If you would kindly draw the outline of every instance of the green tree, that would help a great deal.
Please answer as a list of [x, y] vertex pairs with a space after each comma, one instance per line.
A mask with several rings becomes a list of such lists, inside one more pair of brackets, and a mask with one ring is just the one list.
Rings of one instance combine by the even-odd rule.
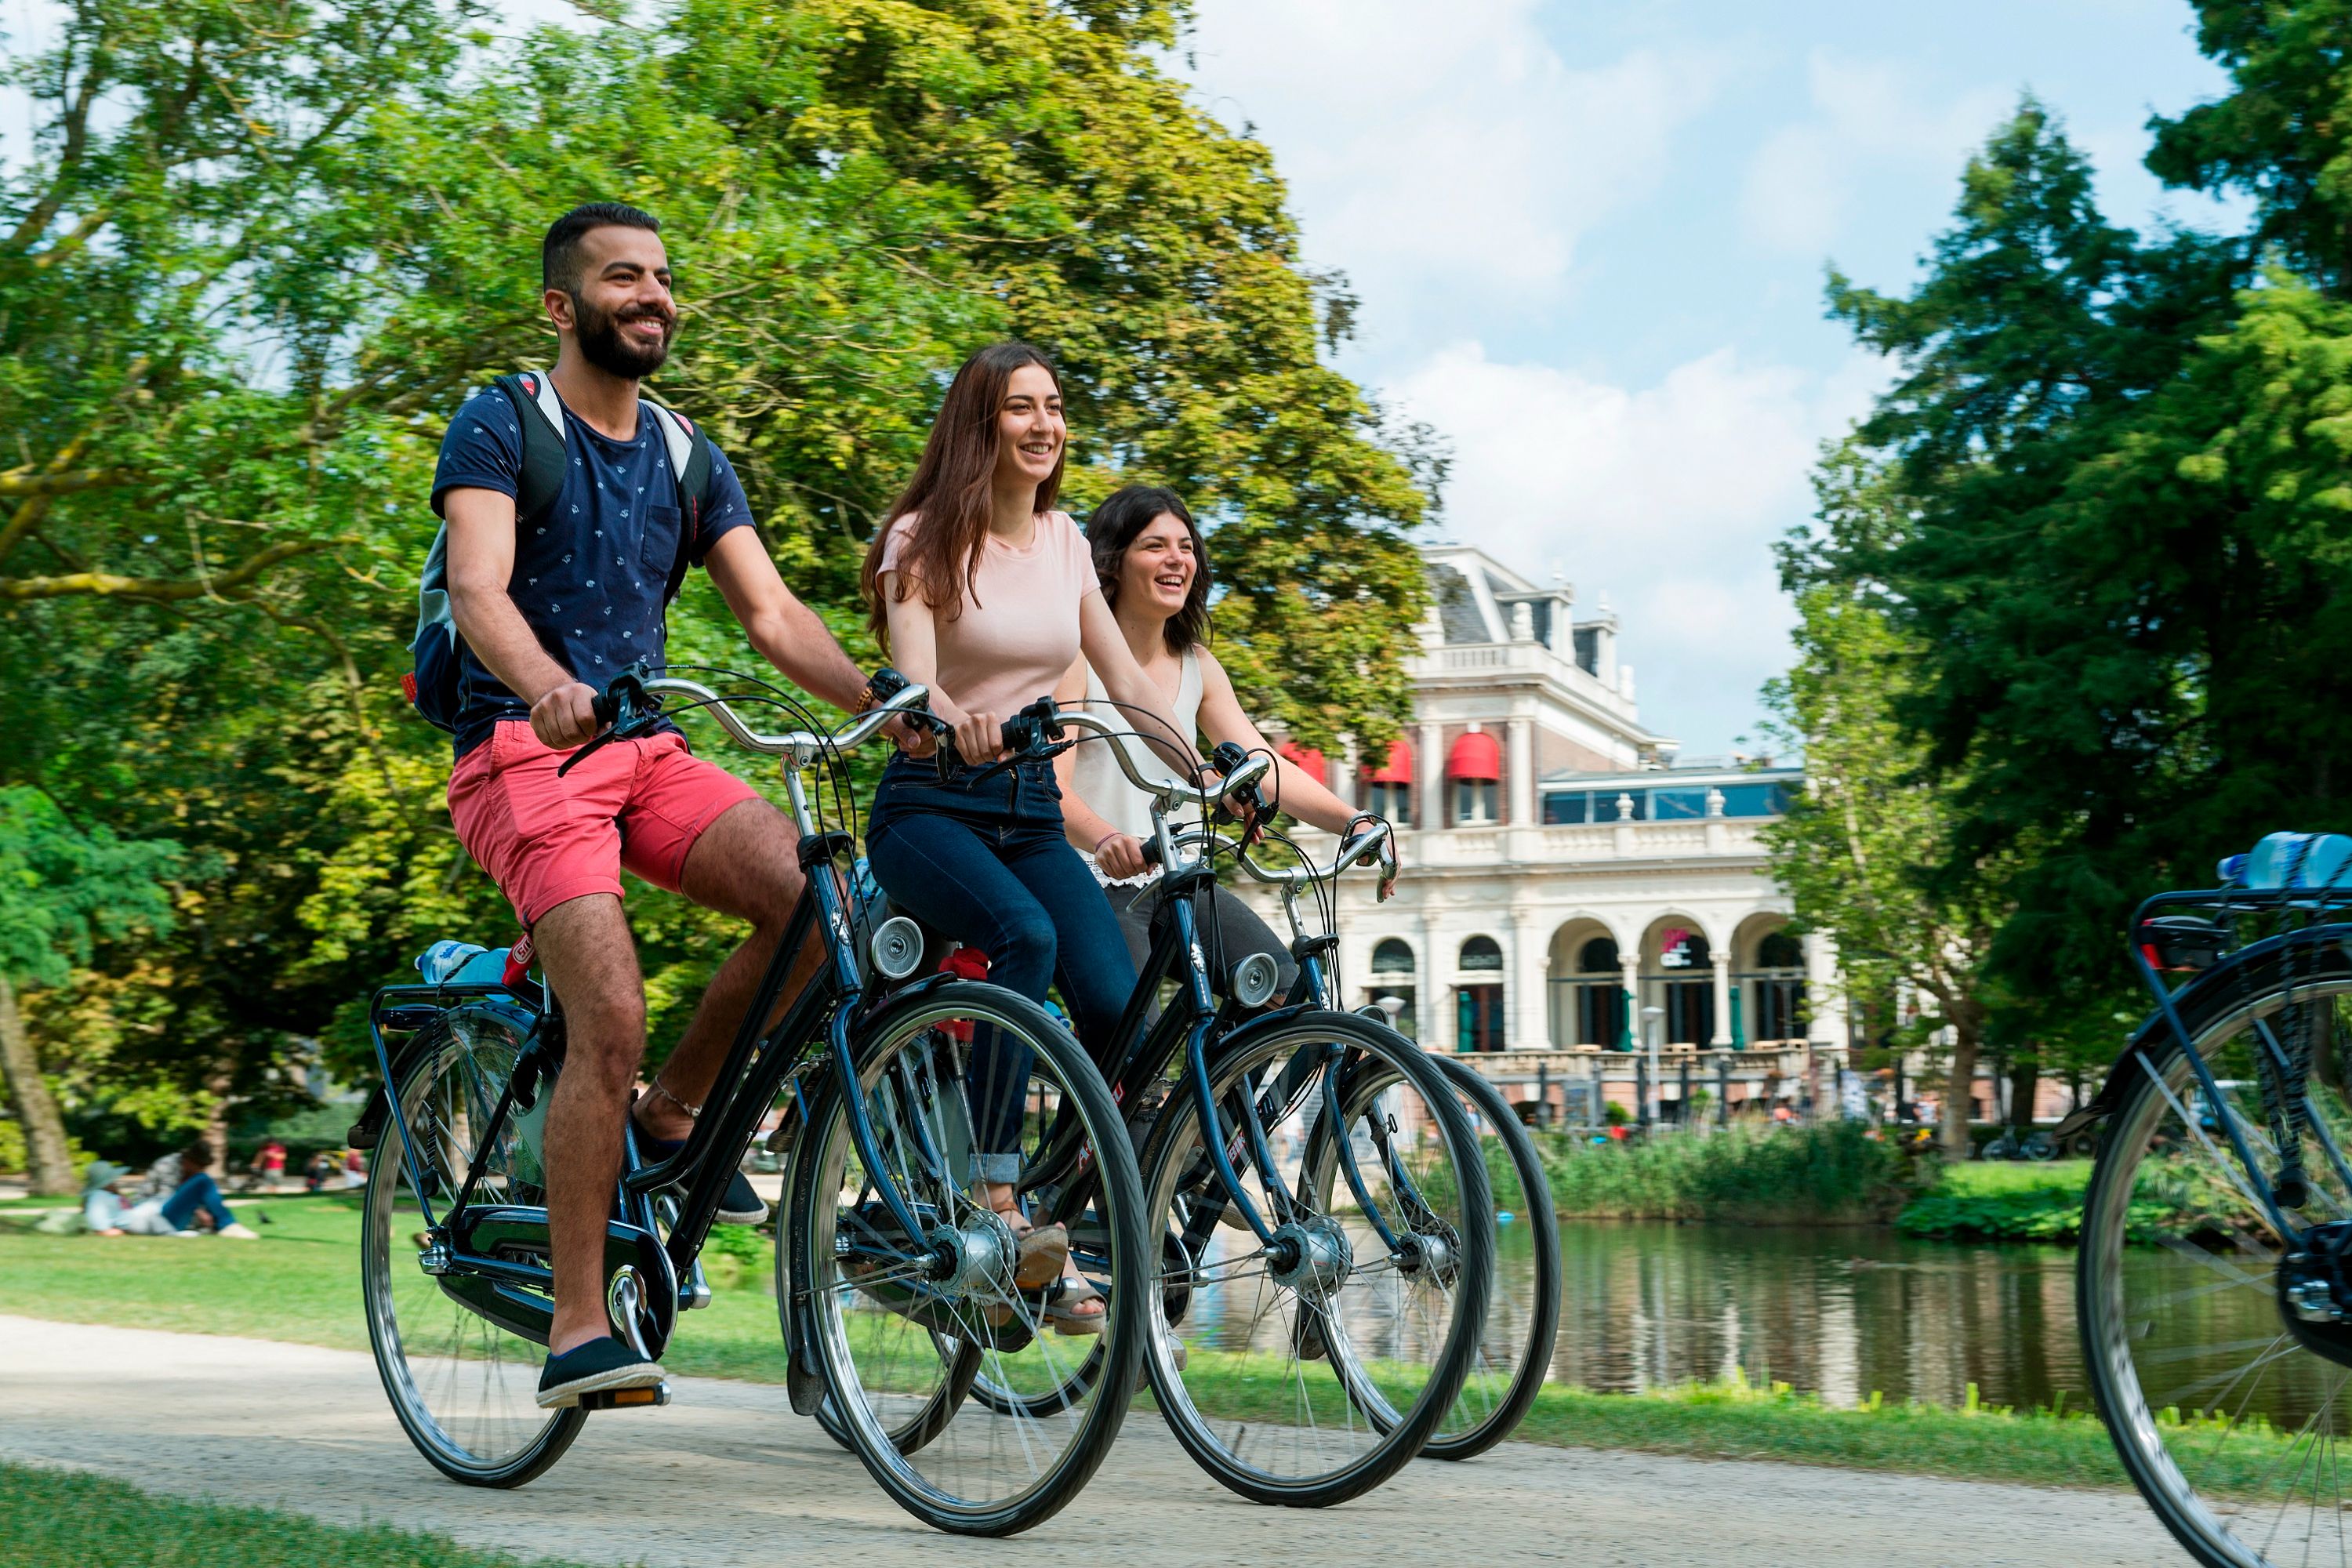
[[[1811, 579], [1801, 547], [1785, 552], [1786, 576], [1799, 612], [1794, 668], [1766, 689], [1777, 741], [1805, 756], [1806, 785], [1785, 816], [1764, 830], [1776, 878], [1792, 897], [1799, 928], [1823, 932], [1835, 940], [1848, 1005], [1878, 1016], [1895, 1050], [1932, 1047], [1946, 1040], [1941, 1138], [1950, 1158], [1968, 1156], [1970, 1096], [1993, 1013], [1983, 967], [2004, 916], [1997, 876], [1952, 877], [1951, 845], [1963, 818], [1959, 781], [1930, 769], [1925, 745], [1899, 721], [1899, 708], [1922, 668], [1922, 647], [1900, 632], [1870, 587]], [[1872, 537], [1901, 527], [1910, 508], [1886, 477], [1850, 447], [1827, 462], [1817, 483], [1822, 527], [1835, 538]]]
[[[58, 47], [21, 64], [39, 130], [0, 192], [19, 249], [0, 256], [0, 404], [21, 434], [0, 493], [0, 666], [27, 677], [0, 684], [0, 782], [46, 785], [127, 837], [170, 837], [191, 856], [174, 928], [26, 1008], [79, 1098], [135, 1102], [152, 1120], [194, 1121], [233, 1098], [272, 1095], [320, 1034], [353, 1066], [352, 1000], [433, 936], [495, 936], [512, 918], [454, 840], [441, 800], [446, 742], [408, 717], [395, 688], [432, 520], [424, 504], [439, 431], [469, 385], [552, 353], [538, 304], [538, 238], [555, 212], [589, 196], [635, 200], [664, 216], [688, 317], [657, 391], [707, 425], [734, 460], [786, 575], [856, 645], [855, 567], [866, 536], [911, 467], [947, 369], [988, 337], [1017, 332], [1049, 345], [1066, 364], [1075, 422], [1071, 495], [1081, 505], [1131, 478], [1181, 484], [1215, 527], [1220, 646], [1255, 703], [1302, 735], [1377, 734], [1398, 719], [1421, 583], [1408, 542], [1439, 465], [1323, 361], [1347, 320], [1345, 289], [1302, 268], [1282, 186], [1264, 149], [1206, 116], [1160, 66], [1183, 15], [1176, 4], [1007, 0], [684, 0], [584, 34], [547, 28], [512, 45], [477, 33], [463, 0], [251, 6], [84, 0]], [[730, 942], [725, 923], [649, 889], [632, 889], [659, 1050]], [[699, 579], [673, 613], [673, 657], [741, 663], [740, 634]]]
[[173, 913], [164, 881], [181, 862], [180, 847], [166, 841], [121, 840], [102, 827], [86, 831], [74, 825], [47, 795], [33, 789], [0, 789], [0, 1066], [26, 1142], [31, 1190], [37, 1194], [70, 1194], [76, 1185], [62, 1121], [17, 1004], [20, 988], [66, 985], [76, 965], [89, 963], [96, 938], [121, 939], [139, 931], [168, 930]]

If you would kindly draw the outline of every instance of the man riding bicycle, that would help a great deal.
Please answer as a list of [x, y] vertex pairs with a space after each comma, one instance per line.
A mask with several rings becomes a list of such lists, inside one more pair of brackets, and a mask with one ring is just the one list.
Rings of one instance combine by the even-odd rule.
[[[538, 406], [492, 388], [463, 406], [444, 437], [431, 501], [446, 521], [447, 599], [457, 632], [456, 762], [446, 796], [458, 837], [512, 903], [565, 1015], [568, 1056], [549, 1108], [544, 1149], [555, 1310], [537, 1404], [569, 1407], [588, 1393], [658, 1385], [663, 1369], [614, 1338], [604, 1301], [603, 1237], [623, 1158], [624, 1116], [633, 1115], [648, 1152], [657, 1157], [687, 1134], [803, 889], [792, 823], [731, 773], [692, 755], [674, 726], [600, 748], [565, 774], [558, 767], [598, 730], [591, 704], [606, 680], [635, 662], [662, 665], [667, 605], [689, 563], [708, 571], [758, 651], [795, 684], [847, 710], [869, 701], [866, 681], [814, 615], [784, 585], [755, 530], [740, 481], [717, 450], [698, 442], [693, 488], [668, 437], [685, 423], [639, 400], [639, 382], [665, 363], [678, 322], [668, 260], [654, 216], [621, 204], [590, 203], [562, 216], [544, 237], [542, 303], [562, 343], [551, 373], [514, 378]], [[645, 995], [618, 875], [622, 869], [753, 925], [751, 937], [718, 969], [676, 1049], [631, 1110], [646, 1032]], [[519, 519], [530, 417], [559, 418], [566, 466], [551, 502]], [[722, 1221], [759, 1222], [767, 1209], [739, 1173], [718, 1214]], [[804, 970], [824, 953], [811, 942], [800, 958]]]

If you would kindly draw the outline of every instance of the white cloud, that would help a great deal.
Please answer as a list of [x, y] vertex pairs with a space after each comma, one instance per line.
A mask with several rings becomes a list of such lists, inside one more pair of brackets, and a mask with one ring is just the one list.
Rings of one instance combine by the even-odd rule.
[[1829, 377], [1746, 361], [1727, 348], [1679, 365], [1650, 387], [1626, 388], [1548, 365], [1496, 362], [1475, 342], [1448, 346], [1388, 388], [1402, 410], [1444, 432], [1455, 454], [1444, 507], [1447, 531], [1538, 580], [1557, 569], [1576, 584], [1580, 615], [1594, 613], [1605, 598], [1621, 615], [1621, 657], [1637, 666], [1644, 720], [1712, 752], [1751, 721], [1757, 688], [1786, 665], [1789, 609], [1778, 588], [1770, 543], [1811, 510], [1808, 474], [1821, 445], [1863, 411], [1884, 375], [1876, 361], [1857, 353]]
[[1892, 63], [1845, 60], [1817, 49], [1807, 61], [1811, 116], [1784, 127], [1764, 141], [1750, 159], [1741, 195], [1742, 225], [1753, 241], [1786, 252], [1818, 255], [1832, 248], [1865, 177], [1892, 168], [1924, 178], [1948, 179], [2015, 100], [2014, 89], [1983, 86], [1941, 102], [1932, 101], [1914, 73]]
[[1537, 27], [1535, 0], [1455, 0], [1437, 12], [1417, 0], [1202, 0], [1187, 47], [1202, 102], [1231, 124], [1251, 123], [1279, 152], [1311, 256], [1347, 266], [1368, 299], [1381, 299], [1385, 331], [1402, 332], [1402, 307], [1433, 290], [1469, 287], [1507, 296], [1539, 298], [1566, 279], [1580, 235], [1663, 180], [1671, 134], [1712, 96], [1723, 69], [1706, 55], [1641, 50], [1597, 69], [1570, 69]]

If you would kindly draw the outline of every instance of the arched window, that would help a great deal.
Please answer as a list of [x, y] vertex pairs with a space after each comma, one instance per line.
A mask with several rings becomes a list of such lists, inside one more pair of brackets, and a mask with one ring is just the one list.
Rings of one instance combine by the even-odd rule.
[[1410, 974], [1415, 970], [1415, 961], [1411, 947], [1402, 940], [1392, 938], [1381, 941], [1375, 947], [1371, 965], [1375, 974]]
[[1766, 969], [1803, 968], [1804, 963], [1801, 942], [1797, 938], [1784, 931], [1777, 931], [1764, 936], [1759, 942], [1758, 952], [1758, 967]]
[[1659, 964], [1664, 970], [1705, 970], [1711, 963], [1710, 948], [1706, 935], [1695, 926], [1668, 926], [1659, 933]]
[[1501, 971], [1504, 966], [1502, 951], [1495, 941], [1486, 936], [1475, 936], [1464, 943], [1460, 954], [1460, 968], [1465, 971]]
[[1620, 971], [1621, 962], [1618, 947], [1612, 938], [1601, 937], [1588, 940], [1580, 948], [1578, 961], [1580, 973], [1612, 973]]

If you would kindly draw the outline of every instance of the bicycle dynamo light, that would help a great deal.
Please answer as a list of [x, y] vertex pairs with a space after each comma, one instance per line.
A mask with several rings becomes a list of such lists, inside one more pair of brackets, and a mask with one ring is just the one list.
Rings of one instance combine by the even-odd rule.
[[1242, 1005], [1254, 1008], [1264, 1005], [1273, 994], [1278, 981], [1278, 969], [1273, 958], [1265, 952], [1253, 952], [1234, 966], [1229, 978], [1229, 994]]
[[919, 927], [907, 916], [898, 915], [883, 921], [876, 930], [870, 942], [870, 952], [877, 969], [885, 977], [893, 981], [902, 979], [914, 972], [920, 963], [924, 944]]

